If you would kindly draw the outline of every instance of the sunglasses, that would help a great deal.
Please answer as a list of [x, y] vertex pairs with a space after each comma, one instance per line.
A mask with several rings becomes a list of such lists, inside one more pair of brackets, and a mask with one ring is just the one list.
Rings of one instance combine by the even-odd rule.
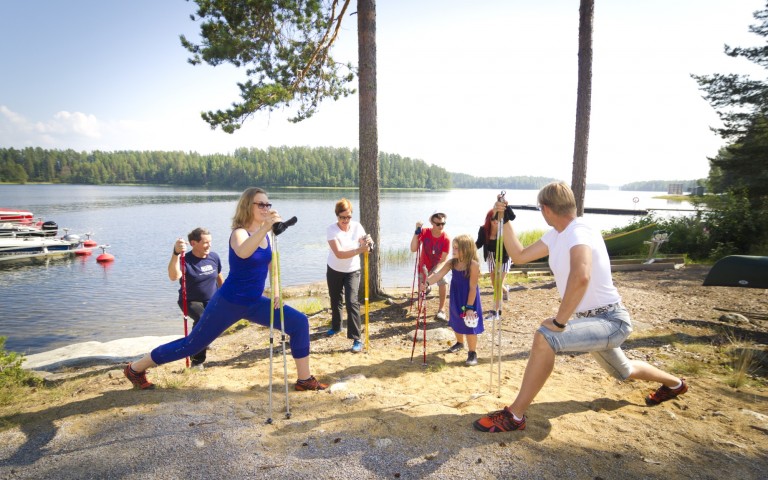
[[336, 216], [341, 220], [351, 220], [352, 216], [350, 215], [346, 216], [338, 215]]
[[443, 222], [441, 223], [433, 223], [434, 226], [439, 227], [443, 227], [446, 223], [447, 222]]
[[272, 204], [270, 203], [256, 202], [252, 202], [253, 204], [258, 206], [259, 209], [268, 209], [272, 207]]

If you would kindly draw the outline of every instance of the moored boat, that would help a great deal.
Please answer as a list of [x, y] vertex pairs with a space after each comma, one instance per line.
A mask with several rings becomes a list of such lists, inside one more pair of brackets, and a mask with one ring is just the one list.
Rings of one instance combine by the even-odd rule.
[[0, 262], [14, 260], [67, 255], [73, 253], [80, 243], [80, 238], [76, 236], [68, 238], [27, 237], [17, 238], [0, 238]]
[[27, 210], [23, 210], [6, 208], [0, 208], [0, 223], [7, 223], [30, 224], [34, 224], [34, 218], [33, 213]]
[[55, 222], [47, 221], [40, 224], [24, 224], [7, 222], [3, 223], [0, 223], [0, 238], [39, 237], [56, 237], [58, 230], [58, 226]]

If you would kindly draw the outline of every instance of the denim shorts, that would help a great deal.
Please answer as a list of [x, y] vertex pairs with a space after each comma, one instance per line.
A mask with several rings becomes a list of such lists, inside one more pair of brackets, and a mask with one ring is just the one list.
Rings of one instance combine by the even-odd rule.
[[627, 310], [622, 306], [614, 310], [602, 313], [593, 317], [573, 318], [567, 324], [565, 330], [559, 332], [550, 330], [543, 326], [539, 327], [538, 332], [541, 333], [555, 352], [589, 352], [608, 373], [621, 380], [628, 378], [631, 373], [631, 367], [629, 361], [620, 346], [632, 332], [631, 320]]

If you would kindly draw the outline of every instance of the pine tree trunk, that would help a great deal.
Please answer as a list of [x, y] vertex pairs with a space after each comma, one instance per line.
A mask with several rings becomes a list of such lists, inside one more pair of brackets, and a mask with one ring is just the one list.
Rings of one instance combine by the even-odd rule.
[[571, 187], [575, 196], [578, 216], [583, 216], [586, 185], [588, 148], [591, 108], [592, 49], [592, 39], [594, 8], [594, 0], [580, 0], [580, 7], [577, 102], [575, 136]]
[[376, 11], [375, 0], [358, 0], [358, 53], [359, 75], [359, 186], [361, 222], [367, 233], [371, 235], [376, 245], [374, 249], [369, 255], [369, 298], [379, 298], [382, 294], [381, 281], [379, 219], [379, 171], [378, 148], [377, 110], [376, 49]]

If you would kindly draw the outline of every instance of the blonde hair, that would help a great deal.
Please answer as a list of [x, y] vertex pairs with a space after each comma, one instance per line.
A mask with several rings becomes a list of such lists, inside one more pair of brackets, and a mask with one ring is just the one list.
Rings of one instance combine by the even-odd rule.
[[258, 194], [268, 195], [266, 191], [258, 187], [249, 187], [242, 193], [237, 205], [235, 214], [232, 220], [232, 229], [243, 228], [250, 226], [254, 219], [253, 210], [252, 206], [254, 197]]
[[566, 183], [562, 182], [552, 182], [545, 186], [539, 191], [537, 199], [538, 204], [547, 206], [557, 215], [576, 214], [576, 204], [574, 195], [570, 187]]
[[464, 272], [465, 276], [469, 276], [471, 263], [472, 261], [479, 262], [477, 252], [477, 248], [473, 239], [469, 235], [463, 234], [454, 238], [453, 242], [455, 246], [454, 251], [456, 258], [452, 259], [452, 267], [455, 267], [458, 262], [461, 261], [466, 262], [467, 266]]
[[345, 198], [343, 198], [337, 202], [335, 206], [335, 213], [337, 216], [342, 212], [348, 210], [352, 213], [352, 205], [350, 201]]

